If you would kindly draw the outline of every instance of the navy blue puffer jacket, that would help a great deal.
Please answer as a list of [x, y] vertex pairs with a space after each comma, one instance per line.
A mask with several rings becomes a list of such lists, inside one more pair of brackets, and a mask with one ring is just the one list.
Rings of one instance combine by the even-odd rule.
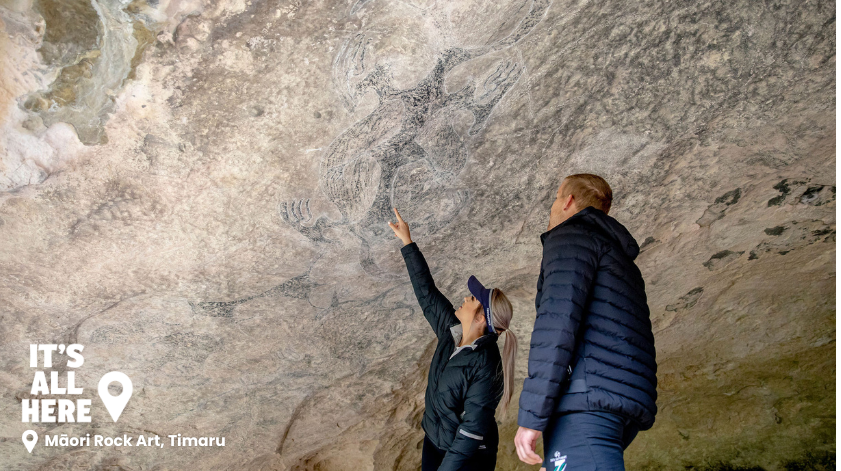
[[542, 235], [543, 255], [535, 300], [536, 318], [530, 346], [528, 370], [519, 404], [518, 425], [543, 432], [552, 414], [574, 411], [608, 411], [633, 419], [642, 431], [652, 427], [657, 408], [655, 349], [644, 282], [634, 260], [639, 253], [639, 245], [623, 225], [597, 208], [588, 206]]

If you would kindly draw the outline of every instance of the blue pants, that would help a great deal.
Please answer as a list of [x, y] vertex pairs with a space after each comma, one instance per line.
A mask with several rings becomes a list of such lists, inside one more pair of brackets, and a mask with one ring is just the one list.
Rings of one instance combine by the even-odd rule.
[[601, 411], [575, 412], [553, 416], [548, 423], [543, 435], [544, 450], [545, 456], [543, 464], [547, 471], [625, 471], [623, 456], [623, 452], [635, 437], [639, 430], [635, 422], [613, 413]]

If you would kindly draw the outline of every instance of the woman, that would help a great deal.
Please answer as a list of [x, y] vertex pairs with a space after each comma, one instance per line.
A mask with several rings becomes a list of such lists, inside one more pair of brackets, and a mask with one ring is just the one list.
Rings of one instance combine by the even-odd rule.
[[[487, 289], [472, 275], [468, 281], [468, 288], [472, 295], [464, 298], [463, 303], [457, 310], [435, 286], [428, 266], [418, 247], [411, 239], [409, 228], [396, 209], [397, 224], [387, 223], [404, 245], [401, 251], [407, 266], [414, 291], [425, 316], [439, 340], [430, 366], [422, 426], [425, 436], [422, 454], [422, 471], [492, 471], [495, 467], [499, 436], [494, 414], [501, 399], [503, 415], [507, 410], [513, 390], [513, 374], [517, 344], [516, 338], [509, 328], [513, 312], [511, 304], [500, 289]], [[507, 334], [502, 359], [497, 344], [500, 333]]]

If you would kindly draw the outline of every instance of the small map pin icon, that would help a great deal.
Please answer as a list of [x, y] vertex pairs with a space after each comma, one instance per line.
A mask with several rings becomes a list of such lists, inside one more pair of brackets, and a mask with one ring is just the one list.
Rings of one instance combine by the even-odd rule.
[[32, 430], [26, 430], [22, 436], [22, 440], [29, 453], [31, 453], [34, 447], [38, 440], [38, 436], [36, 432]]
[[[98, 393], [101, 399], [112, 418], [116, 422], [130, 399], [133, 391], [133, 386], [131, 381], [128, 376], [121, 372], [113, 371], [104, 375], [100, 380], [98, 386]], [[122, 388], [122, 392], [119, 396], [114, 396], [110, 394], [108, 387], [113, 382], [121, 383]]]

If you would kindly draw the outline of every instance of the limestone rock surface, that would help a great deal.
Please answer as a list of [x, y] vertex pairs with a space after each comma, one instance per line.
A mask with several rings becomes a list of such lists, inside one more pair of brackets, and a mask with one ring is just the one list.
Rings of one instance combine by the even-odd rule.
[[[610, 215], [627, 226], [643, 248], [637, 262], [644, 276], [657, 347], [659, 410], [654, 428], [641, 433], [625, 453], [628, 470], [835, 469], [835, 111], [835, 3], [817, 0], [724, 1], [450, 0], [0, 0], [0, 468], [18, 470], [417, 470], [420, 466], [424, 389], [435, 338], [416, 304], [397, 241], [386, 224], [397, 206], [431, 265], [438, 287], [455, 302], [465, 295], [470, 274], [505, 291], [516, 309], [513, 328], [520, 340], [512, 411], [497, 416], [502, 435], [497, 470], [527, 469], [513, 448], [519, 390], [525, 377], [543, 230], [560, 180], [583, 171], [605, 176], [615, 192]], [[32, 397], [31, 343], [82, 344], [86, 361], [75, 377], [93, 403], [91, 423], [21, 423], [21, 401]], [[42, 447], [28, 454], [19, 439], [28, 428], [43, 434], [160, 435], [227, 437], [225, 448]], [[113, 369], [132, 378], [134, 394], [117, 423], [97, 403], [96, 382]]]

